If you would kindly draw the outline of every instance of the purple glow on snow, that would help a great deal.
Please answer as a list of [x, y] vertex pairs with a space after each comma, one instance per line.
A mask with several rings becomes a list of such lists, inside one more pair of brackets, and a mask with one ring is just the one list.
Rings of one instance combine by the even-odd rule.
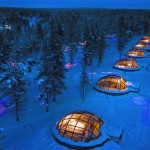
[[7, 111], [7, 106], [5, 105], [6, 104], [1, 102], [0, 105], [0, 116], [3, 116]]
[[64, 65], [66, 66], [65, 67], [69, 69], [77, 65], [79, 63], [72, 63], [74, 64], [68, 63]]

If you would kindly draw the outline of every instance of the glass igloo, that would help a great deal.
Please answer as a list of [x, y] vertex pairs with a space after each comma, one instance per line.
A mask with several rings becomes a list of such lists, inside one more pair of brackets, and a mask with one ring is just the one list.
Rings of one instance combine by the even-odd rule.
[[146, 43], [146, 44], [150, 43], [150, 38], [147, 38], [145, 37], [139, 40], [141, 41], [138, 42]]
[[103, 77], [97, 81], [95, 88], [97, 90], [104, 93], [111, 94], [122, 94], [127, 93], [129, 92], [129, 88], [127, 86], [127, 81], [123, 78], [120, 76], [113, 74], [109, 75], [108, 75], [104, 77]]
[[147, 40], [150, 44], [150, 35], [147, 35], [146, 37], [145, 35], [143, 39]]
[[134, 47], [138, 49], [142, 49], [148, 46], [148, 44], [144, 42], [139, 42], [135, 44]]
[[90, 112], [81, 110], [76, 110], [78, 111], [75, 111], [66, 115], [58, 121], [52, 130], [52, 133], [54, 137], [57, 141], [58, 142], [72, 149], [86, 149], [93, 148], [97, 146], [100, 146], [107, 142], [109, 140], [113, 140], [119, 142], [121, 139], [122, 133], [122, 129], [108, 124], [109, 123], [104, 123], [104, 121], [99, 117], [95, 114]]
[[114, 68], [126, 71], [132, 71], [139, 70], [140, 69], [138, 64], [136, 60], [127, 58], [122, 59], [120, 60], [115, 63]]
[[56, 127], [59, 132], [59, 133], [62, 137], [66, 137], [73, 140], [74, 141], [81, 141], [88, 142], [97, 138], [101, 136], [100, 128], [103, 123], [104, 123], [103, 120], [94, 114], [89, 112], [83, 111], [76, 111], [72, 113], [71, 113], [64, 117], [57, 123], [57, 127]]
[[145, 52], [142, 50], [134, 49], [132, 49], [127, 52], [127, 56], [134, 57], [142, 58], [145, 57]]

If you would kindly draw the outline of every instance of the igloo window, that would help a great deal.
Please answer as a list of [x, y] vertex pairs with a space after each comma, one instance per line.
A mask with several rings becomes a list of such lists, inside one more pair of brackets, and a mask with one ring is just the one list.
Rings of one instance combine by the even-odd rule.
[[133, 59], [122, 59], [118, 61], [117, 61], [115, 65], [116, 66], [120, 68], [138, 68], [138, 63]]
[[143, 57], [145, 54], [143, 50], [139, 50], [133, 49], [134, 50], [129, 50], [127, 53], [128, 56], [139, 57]]
[[105, 77], [104, 77], [97, 82], [97, 86], [102, 89], [111, 90], [115, 90], [113, 91], [118, 90], [125, 90], [126, 88], [126, 82], [122, 77], [115, 75], [109, 75]]
[[100, 128], [103, 123], [104, 123], [102, 119], [95, 115], [95, 114], [84, 111], [78, 111], [71, 113], [64, 117], [59, 121], [57, 125], [57, 129], [62, 137], [66, 137], [71, 139], [77, 142], [77, 141], [81, 141], [88, 142], [97, 138], [101, 136]]

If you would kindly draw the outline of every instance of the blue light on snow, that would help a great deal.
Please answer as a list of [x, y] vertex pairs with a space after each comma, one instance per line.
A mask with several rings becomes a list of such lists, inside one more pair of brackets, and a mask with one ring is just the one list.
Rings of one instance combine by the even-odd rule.
[[7, 107], [5, 103], [4, 102], [0, 102], [0, 117], [4, 115], [7, 111]]

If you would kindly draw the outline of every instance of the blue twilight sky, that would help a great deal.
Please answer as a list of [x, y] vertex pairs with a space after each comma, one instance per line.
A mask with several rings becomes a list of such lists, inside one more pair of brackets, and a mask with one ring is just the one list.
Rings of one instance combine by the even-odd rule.
[[150, 0], [0, 0], [0, 6], [14, 7], [18, 7], [41, 8], [71, 8], [82, 7], [107, 8], [121, 8], [144, 9], [150, 9]]

